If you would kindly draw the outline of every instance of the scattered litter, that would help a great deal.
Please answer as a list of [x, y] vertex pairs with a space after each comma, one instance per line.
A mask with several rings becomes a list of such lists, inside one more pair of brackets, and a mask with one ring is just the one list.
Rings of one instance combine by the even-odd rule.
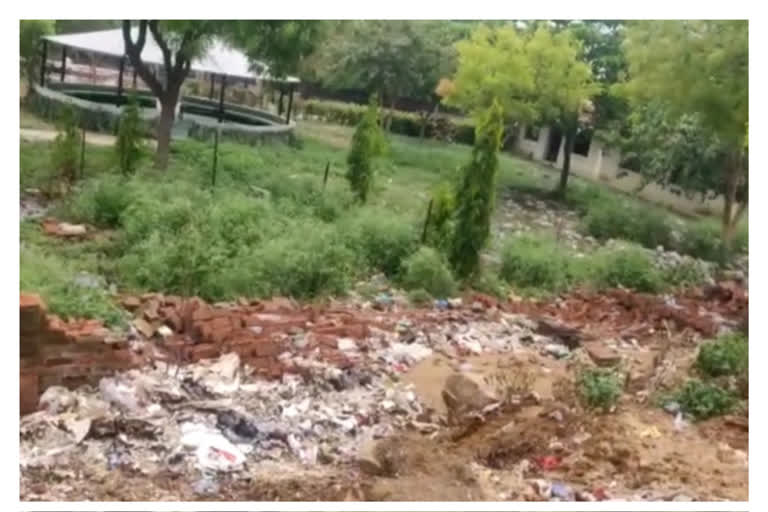
[[194, 448], [197, 459], [197, 465], [202, 470], [228, 471], [234, 469], [245, 461], [245, 457], [239, 449], [218, 432], [214, 432], [204, 425], [192, 423], [181, 424], [181, 443], [186, 446]]

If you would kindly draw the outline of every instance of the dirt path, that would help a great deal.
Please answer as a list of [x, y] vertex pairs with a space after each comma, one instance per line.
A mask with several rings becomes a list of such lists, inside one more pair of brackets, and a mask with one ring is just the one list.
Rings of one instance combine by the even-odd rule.
[[[21, 140], [25, 142], [30, 142], [53, 141], [58, 133], [52, 130], [45, 130], [26, 128], [20, 128], [20, 134]], [[99, 146], [110, 146], [115, 145], [116, 137], [100, 133], [92, 132], [86, 132], [86, 143]], [[149, 140], [149, 144], [155, 145], [155, 140]]]

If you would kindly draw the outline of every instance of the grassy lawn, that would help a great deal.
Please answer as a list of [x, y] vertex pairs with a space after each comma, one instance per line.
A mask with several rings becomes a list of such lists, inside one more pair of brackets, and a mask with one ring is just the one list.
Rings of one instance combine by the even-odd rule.
[[[425, 211], [434, 188], [453, 179], [470, 156], [471, 147], [391, 135], [389, 153], [379, 161], [373, 190], [368, 205], [355, 205], [344, 178], [346, 153], [352, 129], [306, 122], [299, 124], [299, 145], [274, 144], [254, 147], [224, 142], [220, 146], [215, 188], [211, 186], [212, 145], [189, 140], [174, 142], [168, 171], [158, 172], [148, 158], [134, 176], [124, 177], [117, 172], [112, 147], [88, 145], [84, 177], [67, 197], [51, 202], [51, 214], [63, 220], [95, 225], [111, 235], [84, 242], [62, 242], [43, 235], [37, 222], [22, 221], [21, 288], [40, 292], [55, 311], [65, 315], [96, 317], [117, 323], [120, 319], [107, 291], [81, 288], [73, 284], [78, 273], [87, 272], [103, 276], [121, 291], [157, 291], [200, 296], [209, 300], [227, 300], [242, 296], [290, 295], [301, 299], [342, 294], [360, 280], [378, 272], [418, 290], [426, 288], [439, 276], [445, 286], [445, 262], [438, 253], [417, 252]], [[502, 153], [498, 181], [499, 190], [511, 186], [542, 195], [554, 187], [556, 172]], [[569, 188], [569, 202], [586, 213], [598, 205], [614, 207], [602, 213], [608, 220], [597, 227], [613, 226], [611, 219], [630, 204], [644, 212], [661, 211], [629, 200], [624, 196], [575, 178]], [[21, 187], [48, 190], [56, 178], [50, 163], [51, 142], [21, 142]], [[535, 247], [509, 258], [546, 259], [549, 249]], [[490, 290], [499, 290], [498, 268], [493, 276], [482, 276]], [[321, 186], [326, 163], [331, 163], [327, 188]], [[514, 282], [520, 271], [506, 267], [506, 274]], [[563, 280], [556, 276], [550, 280], [560, 286]]]

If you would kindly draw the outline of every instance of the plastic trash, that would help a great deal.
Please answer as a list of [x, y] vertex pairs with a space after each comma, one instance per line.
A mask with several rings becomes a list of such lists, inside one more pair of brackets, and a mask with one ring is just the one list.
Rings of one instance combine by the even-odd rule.
[[562, 462], [562, 458], [558, 456], [552, 455], [546, 455], [532, 458], [539, 468], [543, 470], [553, 470], [559, 468]]
[[206, 470], [226, 471], [234, 469], [245, 461], [245, 457], [239, 448], [226, 439], [221, 433], [212, 431], [203, 425], [186, 423], [181, 426], [182, 434], [181, 443], [186, 446], [196, 448], [197, 466], [201, 469]]
[[442, 310], [450, 308], [450, 304], [447, 300], [441, 299], [439, 299], [435, 301], [434, 305], [436, 309]]
[[676, 417], [675, 418], [674, 423], [674, 427], [676, 431], [681, 431], [685, 429], [688, 425], [688, 423], [683, 417], [683, 416], [682, 412], [678, 412]]
[[563, 483], [559, 482], [552, 482], [551, 487], [551, 497], [566, 501], [574, 501], [574, 495], [573, 491], [570, 487]]
[[681, 410], [681, 405], [677, 402], [672, 401], [664, 404], [663, 409], [670, 414], [675, 415]]
[[206, 474], [199, 480], [194, 484], [194, 490], [196, 494], [203, 495], [210, 495], [217, 494], [219, 490], [220, 486], [216, 481], [213, 476]]

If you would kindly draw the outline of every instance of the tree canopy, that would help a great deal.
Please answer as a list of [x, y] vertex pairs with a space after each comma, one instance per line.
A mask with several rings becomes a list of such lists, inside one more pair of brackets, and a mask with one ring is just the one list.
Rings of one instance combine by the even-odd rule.
[[622, 88], [629, 98], [637, 102], [659, 99], [666, 104], [670, 116], [696, 112], [702, 116], [702, 121], [724, 140], [738, 146], [743, 139], [748, 119], [748, 33], [746, 21], [721, 20], [695, 20], [691, 21], [648, 21], [631, 23], [628, 28], [625, 47], [629, 79]]
[[[132, 31], [132, 21], [123, 20], [123, 36], [127, 54], [140, 77], [149, 87], [161, 103], [161, 114], [158, 126], [158, 141], [156, 157], [156, 166], [163, 169], [167, 166], [171, 129], [173, 122], [174, 110], [180, 94], [181, 86], [189, 73], [192, 60], [203, 53], [216, 38], [223, 40], [241, 49], [252, 59], [267, 62], [273, 75], [279, 75], [296, 68], [300, 57], [311, 48], [311, 44], [319, 32], [319, 26], [311, 21], [288, 21], [247, 20], [241, 21], [211, 20], [139, 20], [135, 40]], [[141, 54], [148, 36], [153, 38], [163, 53], [163, 77], [156, 75], [153, 68], [142, 61]]]
[[[715, 135], [728, 152], [715, 179], [706, 176], [709, 167], [700, 167], [696, 182], [718, 183], [716, 190], [723, 192], [725, 200], [722, 222], [723, 236], [726, 248], [740, 218], [746, 210], [748, 174], [745, 141], [748, 128], [748, 29], [746, 21], [730, 20], [696, 20], [692, 21], [659, 21], [633, 22], [629, 26], [624, 47], [628, 64], [628, 81], [616, 89], [627, 96], [636, 108], [650, 101], [661, 102], [666, 120], [680, 119], [686, 116], [695, 116], [703, 129]], [[740, 199], [741, 203], [734, 213], [735, 202]]]

